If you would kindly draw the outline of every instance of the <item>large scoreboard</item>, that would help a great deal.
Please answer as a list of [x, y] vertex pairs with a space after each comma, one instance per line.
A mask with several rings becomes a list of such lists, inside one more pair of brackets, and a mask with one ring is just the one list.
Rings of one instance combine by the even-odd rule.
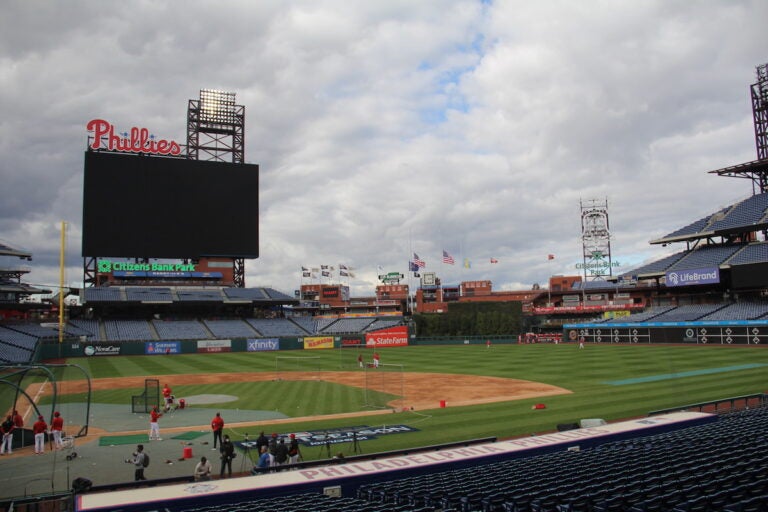
[[82, 253], [84, 257], [171, 258], [176, 259], [206, 257], [257, 258], [259, 254], [259, 165], [95, 151], [86, 151], [84, 169], [83, 222]]

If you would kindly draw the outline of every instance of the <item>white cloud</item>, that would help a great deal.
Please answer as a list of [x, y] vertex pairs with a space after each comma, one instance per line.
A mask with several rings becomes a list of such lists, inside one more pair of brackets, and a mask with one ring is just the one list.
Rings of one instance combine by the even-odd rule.
[[[766, 61], [768, 5], [758, 0], [726, 2], [521, 2], [430, 1], [353, 3], [336, 1], [184, 2], [157, 1], [34, 3], [19, 0], [6, 3], [0, 27], [0, 237], [34, 251], [30, 282], [58, 282], [58, 221], [71, 223], [68, 274], [78, 280], [85, 122], [99, 116], [121, 126], [146, 125], [166, 138], [185, 139], [186, 102], [205, 86], [232, 90], [246, 107], [246, 159], [261, 166], [261, 258], [247, 263], [247, 285], [269, 284], [288, 293], [299, 285], [301, 264], [345, 262], [358, 268], [353, 293], [372, 295], [377, 265], [402, 272], [413, 249], [450, 280], [491, 278], [496, 289], [526, 288], [553, 273], [574, 274], [581, 256], [579, 200], [608, 199], [614, 258], [646, 259], [662, 253], [647, 242], [751, 193], [749, 182], [707, 175], [706, 171], [755, 158], [748, 85], [754, 80], [754, 66]], [[471, 271], [439, 264], [441, 249], [474, 262]], [[547, 253], [558, 254], [554, 264], [545, 260]]]

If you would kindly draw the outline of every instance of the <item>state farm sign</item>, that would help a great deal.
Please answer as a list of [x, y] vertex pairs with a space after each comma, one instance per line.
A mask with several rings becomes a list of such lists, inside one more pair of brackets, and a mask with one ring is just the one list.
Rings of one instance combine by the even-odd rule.
[[94, 150], [105, 149], [112, 151], [177, 156], [181, 153], [181, 145], [175, 141], [156, 138], [147, 128], [133, 127], [129, 131], [117, 132], [114, 125], [102, 119], [93, 119], [87, 123], [86, 127], [89, 132], [93, 132], [93, 139], [89, 147]]
[[408, 346], [408, 328], [405, 326], [399, 326], [368, 333], [367, 332], [365, 341], [367, 346], [383, 347], [390, 346]]

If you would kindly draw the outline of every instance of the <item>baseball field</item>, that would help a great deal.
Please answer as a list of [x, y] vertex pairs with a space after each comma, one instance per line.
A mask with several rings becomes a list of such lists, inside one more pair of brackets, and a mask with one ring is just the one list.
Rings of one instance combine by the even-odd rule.
[[[365, 425], [411, 424], [419, 431], [403, 436], [388, 436], [367, 442], [366, 453], [490, 436], [509, 437], [554, 430], [558, 424], [576, 422], [587, 417], [614, 420], [645, 415], [650, 411], [706, 401], [762, 392], [767, 388], [768, 351], [761, 347], [618, 345], [589, 345], [582, 351], [574, 344], [546, 345], [495, 344], [489, 348], [483, 345], [419, 346], [381, 349], [382, 365], [379, 369], [368, 368], [368, 352], [362, 352], [367, 368], [360, 369], [351, 358], [355, 352], [336, 349], [283, 352], [199, 354], [192, 355], [97, 357], [68, 360], [84, 369], [92, 377], [92, 409], [105, 405], [123, 405], [129, 417], [131, 397], [142, 392], [145, 378], [155, 378], [172, 386], [175, 397], [187, 397], [188, 409], [215, 408], [238, 422], [228, 421], [227, 431], [235, 441], [245, 432], [238, 424], [259, 423], [268, 431], [288, 432]], [[72, 382], [60, 391], [60, 409], [84, 399]], [[198, 396], [209, 397], [196, 404]]]
[[[30, 446], [0, 460], [0, 473], [18, 486], [6, 489], [11, 496], [36, 490], [29, 482], [53, 480], [55, 489], [66, 488], [68, 478], [81, 474], [100, 484], [131, 481], [131, 471], [122, 461], [148, 431], [148, 414], [131, 412], [131, 398], [143, 392], [146, 378], [171, 386], [175, 397], [186, 401], [186, 406], [159, 419], [164, 442], [151, 444], [150, 453], [165, 464], [152, 463], [150, 479], [189, 475], [194, 462], [177, 462], [183, 446], [194, 445], [195, 457], [211, 452], [210, 420], [217, 411], [226, 420], [225, 432], [235, 441], [266, 433], [319, 432], [328, 430], [406, 426], [408, 432], [365, 438], [357, 453], [368, 454], [487, 437], [507, 438], [555, 431], [558, 425], [598, 418], [610, 421], [646, 415], [650, 411], [764, 392], [767, 388], [768, 349], [757, 346], [696, 346], [588, 344], [583, 350], [574, 344], [495, 344], [488, 348], [484, 345], [411, 346], [380, 349], [382, 367], [369, 368], [371, 351], [362, 351], [365, 367], [359, 368], [356, 350], [332, 349], [327, 350], [75, 358], [56, 362], [76, 365], [91, 377], [91, 407], [83, 409], [87, 394], [82, 371], [61, 372], [55, 407], [66, 418], [66, 431], [76, 432], [86, 414], [90, 419], [87, 437], [77, 438], [79, 457], [61, 466], [64, 452], [54, 452], [43, 459], [33, 458]], [[35, 397], [45, 417], [52, 413], [50, 384], [36, 377], [25, 387], [29, 397]], [[303, 460], [326, 458], [330, 451], [354, 454], [353, 446], [341, 444], [328, 449], [303, 446]], [[14, 395], [11, 386], [0, 388], [0, 406], [10, 409]], [[248, 471], [247, 452], [235, 470]]]

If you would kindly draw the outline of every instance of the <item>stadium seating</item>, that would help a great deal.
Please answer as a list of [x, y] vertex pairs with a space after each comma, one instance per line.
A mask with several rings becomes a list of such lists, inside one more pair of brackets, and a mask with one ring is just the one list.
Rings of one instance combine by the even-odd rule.
[[175, 293], [177, 300], [181, 302], [224, 302], [224, 296], [221, 288], [212, 288], [210, 289], [177, 289]]
[[195, 320], [152, 320], [152, 324], [156, 331], [159, 339], [164, 340], [182, 340], [205, 339], [213, 337], [205, 328], [203, 324]]
[[706, 231], [716, 232], [724, 230], [729, 230], [746, 227], [748, 228], [762, 221], [765, 216], [768, 205], [768, 193], [754, 195], [732, 206], [723, 217], [713, 221], [706, 227]]
[[37, 337], [26, 334], [0, 326], [0, 361], [12, 364], [21, 364], [30, 362], [39, 341]]
[[730, 304], [723, 308], [708, 314], [701, 318], [701, 320], [751, 320], [764, 317], [768, 314], [768, 302], [760, 301], [750, 301], [746, 302], [739, 302]]
[[677, 271], [691, 269], [696, 269], [706, 267], [714, 267], [719, 266], [727, 260], [737, 251], [742, 247], [740, 246], [701, 246], [692, 251], [686, 253], [685, 256], [670, 266], [666, 271]]
[[651, 275], [656, 274], [663, 273], [687, 254], [686, 250], [671, 255], [649, 263], [619, 276], [619, 279], [625, 278], [629, 278], [633, 276]]
[[578, 452], [560, 452], [462, 469], [363, 485], [357, 490], [357, 497], [365, 501], [392, 505], [428, 506], [460, 510], [574, 511], [660, 511], [727, 510], [743, 510], [757, 502], [768, 503], [768, 438], [765, 434], [768, 423], [768, 409], [743, 411], [722, 417], [720, 421], [677, 431], [609, 443]]
[[706, 304], [684, 305], [669, 310], [657, 316], [653, 317], [653, 322], [679, 322], [696, 321], [707, 315], [711, 314], [725, 307], [725, 304], [720, 303], [718, 304]]
[[26, 323], [22, 324], [15, 324], [7, 325], [6, 328], [20, 332], [41, 339], [57, 339], [59, 335], [58, 330], [50, 327], [44, 327], [37, 323]]
[[151, 341], [156, 339], [151, 330], [148, 322], [144, 320], [105, 320], [104, 323], [107, 341], [123, 341], [140, 340]]
[[170, 288], [154, 287], [125, 287], [126, 300], [130, 302], [172, 302], [173, 300]]
[[292, 336], [304, 336], [308, 334], [299, 327], [299, 326], [287, 319], [281, 318], [277, 318], [273, 319], [247, 319], [247, 321], [260, 335], [269, 337]]
[[68, 325], [67, 332], [77, 336], [84, 335], [89, 339], [100, 338], [99, 324], [97, 319], [70, 319]]
[[331, 324], [322, 331], [325, 334], [336, 334], [357, 333], [365, 331], [371, 324], [374, 320], [374, 318], [366, 317], [358, 317], [354, 318], [341, 318]]
[[240, 319], [224, 319], [220, 320], [204, 320], [205, 325], [215, 338], [244, 338], [253, 337], [256, 335], [256, 331], [246, 322]]
[[734, 265], [757, 263], [763, 263], [768, 261], [768, 242], [761, 242], [757, 243], [753, 243], [745, 246], [726, 261], [727, 264]]
[[657, 317], [675, 308], [675, 306], [666, 306], [660, 307], [652, 308], [640, 313], [634, 313], [628, 316], [618, 317], [608, 320], [604, 323], [619, 323], [652, 321]]

